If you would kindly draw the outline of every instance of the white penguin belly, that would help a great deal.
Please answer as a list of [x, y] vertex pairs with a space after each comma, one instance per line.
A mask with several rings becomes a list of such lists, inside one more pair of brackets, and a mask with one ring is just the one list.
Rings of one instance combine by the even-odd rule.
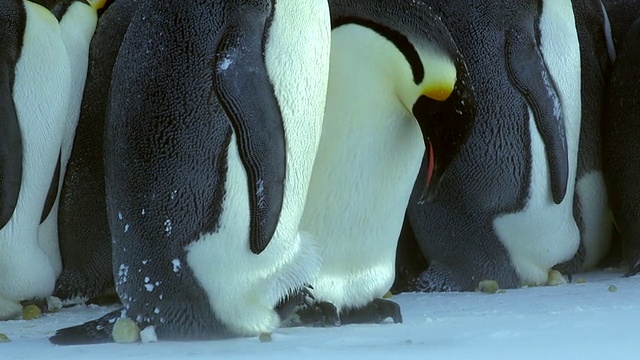
[[[332, 109], [332, 99], [347, 94], [333, 93], [328, 98], [323, 135], [317, 157], [301, 226], [302, 230], [311, 233], [319, 244], [322, 261], [322, 267], [318, 276], [312, 283], [316, 300], [331, 302], [339, 309], [361, 307], [384, 295], [392, 285], [395, 272], [395, 259], [397, 242], [409, 197], [419, 169], [425, 148], [420, 129], [415, 120], [402, 113], [379, 114], [370, 117], [351, 114], [347, 109]], [[385, 123], [378, 123], [377, 119], [385, 119]], [[377, 99], [367, 98], [375, 104]], [[360, 123], [354, 119], [364, 119]]]
[[573, 194], [575, 174], [575, 165], [571, 165], [567, 194], [562, 203], [556, 205], [552, 200], [549, 179], [548, 165], [542, 140], [537, 132], [533, 117], [530, 111], [530, 119], [532, 158], [532, 173], [530, 183], [529, 197], [526, 205], [522, 211], [518, 213], [504, 215], [495, 219], [493, 223], [497, 235], [509, 253], [511, 261], [519, 275], [522, 282], [527, 285], [542, 285], [547, 282], [549, 270], [555, 265], [571, 258], [578, 248], [580, 239], [579, 230], [573, 217]]
[[[249, 203], [246, 173], [240, 159], [234, 134], [229, 147], [227, 177], [219, 231], [202, 235], [200, 239], [188, 246], [187, 262], [201, 285], [208, 294], [212, 308], [220, 320], [232, 330], [239, 334], [251, 335], [271, 331], [279, 325], [279, 318], [274, 309], [280, 299], [294, 289], [304, 286], [318, 270], [320, 261], [314, 243], [303, 234], [298, 234], [298, 225], [302, 204], [298, 205], [300, 211], [296, 218], [295, 212], [283, 211], [274, 236], [264, 251], [258, 255], [252, 253], [249, 248]], [[292, 190], [286, 185], [283, 210], [295, 208], [292, 202], [302, 203], [301, 199], [293, 198], [287, 194]]]
[[548, 272], [554, 265], [570, 259], [578, 248], [580, 240], [579, 230], [573, 217], [573, 201], [576, 172], [581, 113], [581, 80], [579, 44], [570, 0], [545, 0], [540, 21], [541, 51], [557, 90], [563, 109], [569, 160], [569, 172], [567, 190], [564, 200], [556, 205], [552, 200], [549, 178], [549, 169], [543, 143], [536, 127], [532, 113], [529, 108], [529, 125], [531, 136], [532, 169], [527, 204], [521, 212], [513, 214], [506, 214], [495, 219], [493, 225], [500, 240], [509, 252], [512, 263], [524, 284], [535, 285], [546, 284], [548, 277]]
[[54, 287], [56, 272], [48, 253], [40, 246], [37, 232], [46, 198], [57, 162], [62, 132], [57, 130], [58, 124], [64, 121], [67, 113], [66, 105], [70, 83], [70, 74], [69, 61], [62, 42], [57, 21], [54, 16], [41, 6], [25, 1], [28, 20], [20, 59], [15, 70], [14, 99], [23, 142], [23, 158], [22, 181], [17, 205], [10, 221], [0, 232], [0, 296], [13, 301], [17, 301], [50, 295]]

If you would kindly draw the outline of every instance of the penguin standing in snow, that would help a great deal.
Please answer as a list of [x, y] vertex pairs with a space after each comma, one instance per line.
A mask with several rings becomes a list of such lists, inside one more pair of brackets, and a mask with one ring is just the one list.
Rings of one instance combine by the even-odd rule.
[[132, 17], [114, 66], [106, 119], [105, 150], [107, 210], [113, 243], [113, 260], [116, 289], [124, 307], [95, 321], [58, 331], [51, 341], [60, 344], [112, 341], [110, 333], [117, 318], [130, 318], [142, 329], [153, 326], [159, 339], [208, 339], [232, 335], [255, 335], [276, 329], [283, 314], [276, 309], [302, 289], [319, 269], [320, 261], [313, 240], [298, 231], [322, 124], [329, 64], [330, 21], [327, 3], [323, 0], [199, 1], [145, 1]]
[[473, 291], [481, 280], [494, 279], [504, 288], [545, 284], [553, 266], [571, 259], [578, 249], [580, 242], [580, 229], [574, 217], [574, 197], [581, 119], [581, 77], [580, 50], [571, 0], [552, 0], [517, 2], [503, 0], [495, 2], [446, 0], [442, 1], [427, 1], [441, 15], [467, 62], [478, 105], [476, 123], [466, 144], [451, 165], [446, 179], [442, 181], [436, 197], [422, 205], [417, 203], [423, 179], [427, 176], [427, 164], [423, 164], [407, 210], [407, 216], [415, 237], [429, 262], [429, 268], [413, 281], [409, 290], [426, 291]]
[[112, 70], [123, 38], [133, 15], [143, 0], [118, 0], [110, 5], [100, 17], [89, 51], [89, 66], [79, 119], [74, 140], [73, 148], [65, 174], [60, 197], [60, 205], [58, 218], [59, 242], [63, 266], [62, 272], [57, 280], [54, 294], [65, 302], [81, 300], [93, 301], [102, 295], [111, 294], [114, 286], [111, 256], [111, 237], [109, 232], [106, 208], [103, 153], [104, 131], [107, 101], [111, 80]]
[[[0, 76], [0, 202], [0, 320], [12, 317], [21, 312], [20, 301], [44, 298], [52, 294], [56, 277], [61, 271], [60, 255], [58, 251], [56, 223], [54, 211], [60, 180], [73, 135], [86, 74], [88, 47], [97, 22], [96, 10], [103, 5], [103, 1], [61, 1], [52, 6], [51, 10], [35, 2], [18, 0], [5, 1], [0, 7], [1, 27], [0, 55], [3, 59]], [[47, 231], [38, 233], [41, 226], [47, 227]]]
[[[621, 235], [623, 259], [627, 269], [627, 276], [636, 275], [640, 270], [640, 194], [638, 190], [638, 180], [640, 176], [640, 165], [638, 161], [640, 154], [640, 147], [637, 141], [637, 137], [640, 132], [640, 108], [638, 101], [640, 93], [640, 16], [628, 29], [625, 36], [620, 36], [619, 45], [616, 49], [617, 55], [607, 89], [605, 124], [603, 128], [603, 139], [605, 172], [608, 194], [616, 226]], [[612, 24], [618, 23], [616, 18], [612, 18]]]
[[425, 197], [432, 196], [445, 170], [462, 145], [473, 124], [475, 104], [464, 62], [444, 25], [427, 6], [420, 2], [398, 1], [392, 5], [384, 1], [359, 2], [351, 0], [330, 0], [332, 24], [331, 60], [327, 100], [321, 142], [315, 162], [301, 229], [311, 234], [319, 244], [322, 263], [321, 273], [311, 282], [316, 305], [300, 312], [303, 321], [326, 321], [330, 323], [379, 322], [390, 316], [394, 322], [402, 322], [400, 310], [396, 303], [382, 298], [393, 282], [396, 246], [406, 206], [423, 157], [427, 159], [430, 169], [429, 177], [421, 186]]

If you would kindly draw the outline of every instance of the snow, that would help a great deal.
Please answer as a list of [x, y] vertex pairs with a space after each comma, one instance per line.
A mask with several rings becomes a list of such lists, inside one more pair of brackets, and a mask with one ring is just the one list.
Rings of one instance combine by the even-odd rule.
[[[274, 332], [272, 342], [260, 342], [257, 337], [203, 342], [167, 342], [128, 344], [107, 344], [80, 346], [53, 346], [46, 340], [58, 329], [96, 318], [114, 309], [114, 307], [80, 306], [64, 309], [60, 313], [46, 314], [37, 320], [0, 322], [0, 331], [10, 338], [12, 342], [0, 343], [1, 359], [69, 359], [76, 358], [99, 359], [280, 359], [293, 357], [303, 359], [543, 359], [573, 358], [582, 359], [625, 359], [637, 357], [637, 335], [640, 331], [640, 276], [623, 278], [621, 272], [613, 270], [574, 276], [574, 282], [554, 287], [524, 288], [491, 295], [480, 293], [413, 293], [394, 296], [393, 300], [402, 306], [404, 324], [385, 323], [381, 324], [348, 325], [337, 328], [282, 328]], [[575, 283], [576, 278], [584, 278], [586, 283]], [[609, 290], [610, 284], [618, 287], [615, 292]]]

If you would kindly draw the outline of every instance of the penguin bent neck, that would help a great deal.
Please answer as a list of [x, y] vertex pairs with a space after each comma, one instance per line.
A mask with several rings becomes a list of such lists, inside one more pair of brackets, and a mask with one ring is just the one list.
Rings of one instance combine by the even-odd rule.
[[386, 292], [393, 282], [395, 250], [407, 202], [421, 163], [425, 148], [421, 132], [417, 122], [401, 98], [412, 92], [412, 87], [399, 92], [402, 79], [413, 86], [410, 66], [393, 44], [369, 29], [352, 24], [333, 30], [329, 84], [321, 142], [316, 159], [301, 228], [315, 236], [320, 248], [323, 264], [319, 275], [313, 283], [315, 298], [320, 301], [330, 301], [339, 309], [363, 306]]

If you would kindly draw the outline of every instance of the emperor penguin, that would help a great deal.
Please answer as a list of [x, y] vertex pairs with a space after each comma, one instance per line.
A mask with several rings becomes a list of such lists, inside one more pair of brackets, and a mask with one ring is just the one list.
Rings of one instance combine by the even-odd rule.
[[0, 76], [1, 129], [0, 134], [0, 226], [0, 319], [14, 317], [21, 311], [20, 302], [24, 300], [41, 299], [52, 294], [56, 276], [60, 273], [61, 265], [54, 218], [47, 234], [39, 233], [39, 227], [53, 215], [64, 158], [70, 150], [68, 140], [72, 138], [86, 72], [86, 59], [90, 40], [95, 29], [97, 18], [96, 11], [103, 5], [103, 1], [62, 1], [50, 9], [32, 1], [10, 0], [0, 5], [1, 27], [0, 55], [3, 59]]
[[108, 223], [105, 195], [104, 150], [104, 131], [107, 99], [111, 82], [112, 70], [123, 38], [133, 15], [143, 0], [119, 0], [110, 4], [99, 18], [96, 30], [89, 51], [89, 64], [79, 120], [77, 126], [72, 150], [64, 177], [60, 198], [60, 206], [58, 212], [58, 227], [60, 251], [63, 265], [62, 272], [56, 282], [55, 296], [63, 300], [64, 304], [86, 301], [90, 302], [104, 300], [108, 294], [113, 294], [114, 286], [111, 256], [111, 240]]
[[450, 30], [467, 63], [478, 106], [475, 124], [468, 141], [450, 167], [447, 178], [441, 182], [437, 195], [430, 201], [419, 204], [416, 200], [420, 195], [421, 183], [428, 173], [427, 163], [423, 165], [407, 209], [407, 217], [415, 238], [429, 263], [429, 268], [412, 281], [408, 290], [421, 291], [473, 291], [481, 280], [495, 280], [503, 288], [546, 284], [552, 266], [571, 260], [580, 246], [580, 225], [574, 216], [578, 157], [581, 132], [581, 62], [579, 40], [571, 0], [520, 1], [516, 3], [508, 0], [459, 2], [454, 0], [435, 1], [427, 0]]
[[329, 9], [325, 0], [201, 1], [197, 0], [144, 1], [134, 14], [123, 39], [114, 65], [106, 115], [105, 150], [106, 201], [113, 248], [113, 263], [116, 289], [124, 307], [91, 322], [58, 331], [50, 340], [57, 344], [112, 342], [111, 332], [118, 317], [134, 320], [142, 330], [152, 325], [159, 339], [208, 339], [232, 336], [247, 336], [273, 332], [285, 315], [279, 310], [293, 298], [298, 298], [321, 265], [313, 239], [298, 231], [321, 131], [328, 78], [330, 35]]
[[[617, 51], [617, 56], [607, 89], [605, 126], [603, 128], [603, 153], [605, 168], [605, 178], [610, 202], [614, 217], [615, 224], [621, 235], [623, 260], [628, 276], [636, 275], [640, 270], [640, 194], [637, 189], [640, 175], [640, 165], [637, 160], [640, 155], [640, 147], [636, 141], [636, 135], [640, 134], [640, 108], [638, 101], [640, 94], [640, 48], [640, 16], [627, 29], [626, 35], [621, 37]], [[612, 19], [613, 24], [617, 21]]]
[[312, 282], [315, 305], [299, 313], [304, 321], [327, 322], [332, 325], [367, 322], [380, 322], [390, 316], [396, 323], [403, 321], [398, 304], [383, 298], [393, 283], [397, 240], [410, 194], [423, 158], [429, 163], [430, 173], [421, 188], [425, 197], [432, 197], [444, 172], [463, 144], [473, 125], [475, 103], [465, 64], [446, 28], [430, 8], [420, 1], [379, 1], [329, 0], [332, 25], [329, 83], [321, 141], [316, 158], [301, 226], [302, 230], [311, 234], [319, 244], [323, 267]]

